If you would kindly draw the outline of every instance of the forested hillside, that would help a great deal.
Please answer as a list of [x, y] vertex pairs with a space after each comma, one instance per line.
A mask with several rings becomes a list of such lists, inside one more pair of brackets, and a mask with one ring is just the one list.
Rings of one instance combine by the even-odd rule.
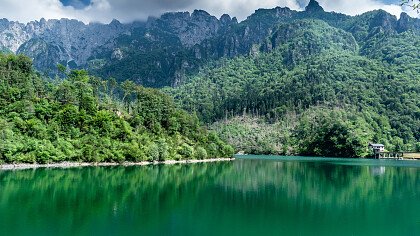
[[0, 54], [0, 163], [47, 163], [63, 161], [108, 162], [131, 162], [173, 159], [201, 159], [213, 157], [230, 157], [233, 153], [232, 148], [224, 143], [213, 133], [209, 133], [201, 127], [197, 118], [175, 107], [171, 98], [157, 90], [145, 88], [128, 81], [118, 85], [115, 80], [103, 81], [90, 75], [85, 71], [75, 71], [67, 72], [61, 67], [64, 78], [48, 81], [33, 70], [31, 60], [26, 57]]
[[210, 124], [216, 121], [211, 127], [239, 150], [251, 153], [362, 157], [369, 155], [367, 148], [369, 142], [384, 143], [388, 150], [419, 151], [420, 144], [420, 35], [412, 29], [401, 33], [390, 33], [380, 27], [370, 29], [368, 37], [364, 37], [364, 43], [360, 43], [352, 33], [334, 27], [323, 21], [306, 19], [279, 24], [269, 37], [259, 46], [259, 50], [247, 57], [220, 60], [208, 66], [182, 86], [167, 90], [183, 108], [197, 113], [200, 119]]
[[[380, 9], [355, 16], [325, 11], [315, 0], [311, 0], [305, 11], [296, 11], [286, 8], [260, 9], [241, 22], [227, 15], [217, 18], [203, 11], [167, 13], [158, 18], [151, 17], [148, 21], [125, 24], [114, 21], [109, 25], [89, 24], [68, 20], [31, 22], [25, 25], [5, 20], [0, 21], [0, 36], [11, 35], [9, 40], [0, 40], [0, 52], [22, 52], [35, 58], [36, 68], [43, 74], [48, 73], [42, 65], [50, 69], [58, 62], [63, 64], [55, 80], [46, 83], [27, 66], [27, 76], [19, 69], [9, 67], [10, 61], [26, 61], [20, 57], [3, 57], [5, 71], [2, 75], [5, 105], [1, 107], [2, 121], [18, 141], [4, 147], [3, 158], [11, 163], [13, 157], [32, 161], [37, 152], [29, 142], [46, 142], [60, 155], [80, 158], [90, 156], [108, 156], [110, 160], [130, 160], [137, 156], [169, 158], [191, 157], [195, 153], [204, 156], [225, 156], [233, 151], [215, 136], [198, 127], [200, 122], [214, 130], [224, 141], [234, 145], [236, 151], [258, 154], [273, 154], [362, 157], [370, 155], [367, 147], [369, 142], [384, 143], [388, 150], [405, 151], [420, 151], [420, 19], [411, 17], [404, 13], [398, 18]], [[64, 140], [75, 153], [63, 155], [57, 140]], [[91, 74], [108, 80], [104, 82], [81, 71], [65, 72], [67, 68], [87, 68]], [[95, 140], [106, 147], [83, 152], [94, 154], [86, 155], [77, 150], [87, 150]], [[94, 119], [104, 119], [113, 124], [103, 132], [102, 123]], [[30, 78], [32, 82], [16, 80], [10, 74], [19, 74], [20, 78]], [[129, 138], [118, 133], [127, 126], [130, 131]], [[37, 114], [37, 107], [48, 110], [48, 116]], [[100, 150], [116, 150], [103, 155], [95, 154]], [[139, 86], [162, 88], [164, 93]], [[50, 129], [58, 130], [59, 135], [52, 138]], [[18, 38], [20, 31], [27, 33], [26, 38]], [[36, 82], [40, 87], [32, 88], [28, 85]], [[136, 155], [127, 154], [128, 150], [135, 150]], [[131, 148], [120, 148], [133, 144]]]

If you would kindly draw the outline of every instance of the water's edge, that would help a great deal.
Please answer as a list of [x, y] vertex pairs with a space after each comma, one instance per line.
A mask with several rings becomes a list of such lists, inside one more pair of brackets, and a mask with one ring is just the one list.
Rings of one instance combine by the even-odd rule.
[[183, 164], [201, 163], [216, 162], [221, 162], [232, 161], [236, 158], [214, 158], [216, 159], [194, 160], [181, 160], [177, 161], [175, 160], [157, 161], [149, 162], [151, 161], [135, 162], [113, 163], [97, 163], [75, 162], [66, 162], [46, 164], [23, 164], [25, 163], [17, 164], [4, 164], [0, 165], [0, 170], [22, 170], [26, 169], [49, 168], [66, 168], [85, 167], [89, 167], [93, 166], [97, 167], [116, 166], [138, 166], [157, 165], [166, 164], [164, 165]]

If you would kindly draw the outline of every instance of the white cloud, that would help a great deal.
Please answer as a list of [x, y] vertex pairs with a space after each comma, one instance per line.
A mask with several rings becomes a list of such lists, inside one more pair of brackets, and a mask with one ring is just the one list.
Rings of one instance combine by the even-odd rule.
[[351, 15], [355, 15], [363, 13], [369, 11], [380, 9], [382, 9], [398, 17], [404, 11], [408, 12], [411, 16], [416, 17], [417, 13], [413, 11], [406, 11], [409, 9], [404, 9], [400, 5], [396, 4], [386, 4], [380, 1], [374, 0], [333, 0], [335, 1], [327, 0], [319, 0], [320, 5], [322, 5], [326, 11], [333, 11]]
[[18, 20], [24, 22], [44, 17], [47, 18], [59, 18], [65, 16], [65, 10], [60, 2], [56, 0], [44, 0], [46, 1], [38, 0], [33, 1], [15, 0], [0, 0], [0, 16], [12, 20]]
[[260, 8], [273, 8], [279, 6], [284, 7], [288, 7], [295, 10], [300, 10], [300, 7], [296, 0], [261, 0], [257, 1], [253, 0], [244, 0], [240, 1], [236, 0], [213, 0], [211, 1], [199, 1], [192, 6], [195, 8], [203, 8], [211, 13], [217, 16], [221, 16], [222, 14], [226, 13], [232, 16], [236, 16], [240, 20], [242, 20], [253, 13], [256, 10]]
[[34, 20], [38, 20], [42, 18], [49, 19], [72, 18], [78, 19], [87, 22], [95, 21], [108, 22], [112, 12], [109, 4], [107, 0], [93, 0], [92, 5], [84, 9], [76, 9], [71, 6], [65, 6], [58, 0], [0, 0], [0, 17], [21, 22], [28, 22]]
[[[134, 20], [145, 20], [149, 15], [156, 16], [168, 11], [191, 11], [195, 9], [203, 9], [216, 16], [220, 16], [225, 12], [242, 20], [259, 8], [272, 8], [278, 6], [286, 6], [292, 9], [301, 10], [301, 6], [298, 2], [302, 3], [305, 0], [196, 0], [93, 0], [91, 5], [83, 9], [76, 9], [70, 6], [64, 7], [59, 0], [0, 0], [0, 17], [22, 22], [26, 22], [43, 18], [49, 19], [70, 18], [75, 18], [87, 22], [97, 21], [106, 23], [115, 18], [124, 22], [128, 22]], [[395, 4], [385, 4], [377, 0], [319, 0], [320, 4], [326, 10], [340, 12], [347, 14], [354, 15], [376, 9], [383, 9], [397, 16], [403, 11], [409, 12], [410, 16], [418, 16], [417, 12], [408, 9]]]

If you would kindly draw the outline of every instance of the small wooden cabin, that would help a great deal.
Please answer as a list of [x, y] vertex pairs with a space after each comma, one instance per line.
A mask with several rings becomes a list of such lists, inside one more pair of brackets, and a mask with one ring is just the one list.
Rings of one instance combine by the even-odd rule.
[[369, 144], [369, 148], [373, 150], [374, 154], [376, 154], [380, 153], [385, 152], [385, 146], [382, 144]]

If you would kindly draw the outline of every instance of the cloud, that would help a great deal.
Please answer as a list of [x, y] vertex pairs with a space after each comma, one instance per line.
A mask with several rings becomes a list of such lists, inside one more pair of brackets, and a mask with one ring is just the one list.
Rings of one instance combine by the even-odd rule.
[[38, 19], [43, 17], [48, 18], [59, 18], [66, 15], [62, 4], [57, 0], [37, 0], [33, 1], [15, 0], [0, 0], [0, 16], [8, 19], [17, 20], [24, 22], [27, 22], [31, 20]]
[[251, 14], [256, 10], [260, 8], [273, 8], [277, 6], [286, 7], [296, 10], [302, 9], [296, 0], [261, 0], [257, 1], [251, 0], [244, 0], [240, 1], [236, 0], [214, 0], [212, 1], [198, 1], [192, 6], [195, 8], [199, 8], [204, 7], [204, 9], [209, 9], [209, 11], [217, 16], [221, 16], [222, 14], [227, 13], [232, 16], [236, 16], [238, 19], [242, 20]]
[[61, 3], [65, 6], [72, 6], [77, 9], [82, 9], [90, 5], [90, 0], [60, 0]]
[[[333, 1], [329, 0], [319, 0], [319, 3], [328, 11], [333, 11], [347, 14], [351, 15], [355, 15], [374, 10], [378, 9], [382, 9], [398, 17], [403, 11], [402, 7], [397, 4], [386, 4], [382, 2], [374, 0], [350, 0], [352, 1], [344, 0], [337, 0]], [[399, 1], [394, 1], [397, 2]]]
[[[118, 19], [124, 22], [132, 21], [134, 19], [138, 19], [142, 20], [147, 19], [148, 16], [158, 16], [165, 12], [172, 11], [192, 11], [196, 9], [202, 9], [218, 17], [226, 13], [239, 18], [240, 19], [244, 19], [251, 14], [258, 8], [271, 8], [277, 6], [286, 6], [296, 10], [301, 9], [295, 0], [261, 0], [257, 1], [253, 0], [179, 0], [176, 1], [172, 0], [144, 0], [140, 1], [130, 0], [102, 0], [108, 2], [110, 6], [112, 14], [112, 18]], [[109, 15], [101, 14], [101, 18], [111, 17]], [[92, 10], [95, 11], [96, 5], [94, 2], [92, 5]]]
[[[0, 0], [0, 16], [12, 20], [23, 22], [44, 18], [48, 19], [73, 18], [86, 22], [101, 22], [108, 23], [113, 19], [117, 19], [123, 22], [129, 22], [135, 20], [145, 20], [149, 16], [158, 16], [167, 11], [191, 11], [195, 9], [202, 9], [218, 17], [225, 13], [235, 16], [242, 20], [259, 8], [272, 8], [278, 6], [286, 6], [295, 10], [302, 10], [309, 0], [261, 0], [257, 1], [253, 0], [89, 0], [25, 0]], [[418, 16], [417, 12], [410, 10], [406, 7], [402, 7], [398, 5], [398, 0], [382, 0], [388, 3], [384, 3], [378, 0], [319, 0], [320, 4], [328, 11], [334, 11], [343, 13], [353, 15], [376, 9], [383, 9], [397, 16], [403, 11], [409, 12], [410, 16]], [[61, 1], [66, 2], [65, 6]], [[394, 1], [394, 4], [389, 2]], [[87, 2], [91, 4], [86, 5]]]

